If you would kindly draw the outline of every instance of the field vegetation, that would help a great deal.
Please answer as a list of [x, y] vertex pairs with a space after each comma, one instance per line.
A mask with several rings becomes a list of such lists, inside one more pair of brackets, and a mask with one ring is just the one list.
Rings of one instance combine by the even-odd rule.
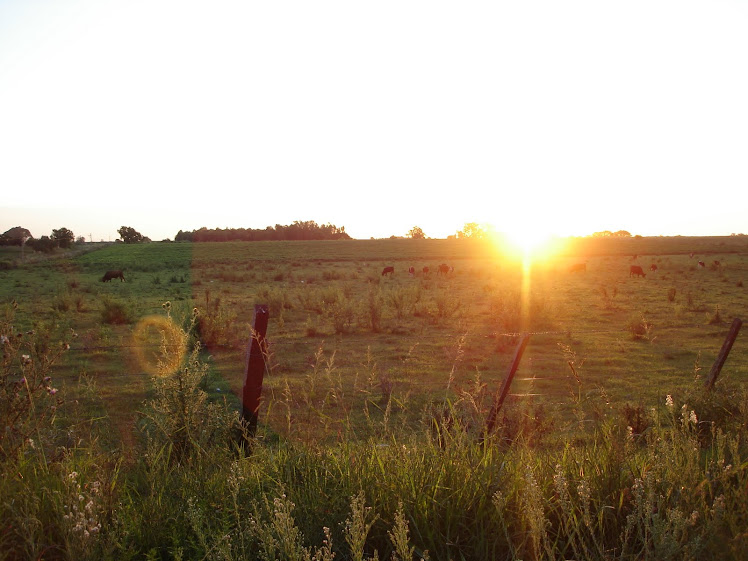
[[[7, 254], [0, 275], [2, 359], [0, 374], [0, 415], [6, 428], [0, 440], [0, 559], [743, 559], [748, 546], [748, 399], [748, 353], [741, 333], [712, 392], [703, 385], [732, 322], [747, 310], [748, 240], [735, 236], [722, 238], [587, 238], [558, 241], [550, 254], [530, 262], [519, 253], [476, 240], [361, 240], [197, 243], [97, 244], [94, 251], [69, 251], [34, 260]], [[254, 309], [257, 304], [269, 305], [268, 351], [258, 434], [247, 446], [238, 412]], [[494, 431], [486, 433], [486, 420], [524, 332], [529, 341]], [[100, 282], [105, 271], [123, 269], [126, 281]], [[641, 265], [647, 277], [630, 277], [629, 266]]]

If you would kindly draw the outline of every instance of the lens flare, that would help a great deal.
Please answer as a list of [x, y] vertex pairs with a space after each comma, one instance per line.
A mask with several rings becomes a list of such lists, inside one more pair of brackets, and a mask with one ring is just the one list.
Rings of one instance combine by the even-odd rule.
[[152, 315], [146, 317], [139, 321], [133, 331], [133, 346], [137, 361], [143, 370], [151, 375], [165, 376], [173, 373], [179, 368], [186, 353], [187, 339], [185, 332], [176, 325], [168, 317]]

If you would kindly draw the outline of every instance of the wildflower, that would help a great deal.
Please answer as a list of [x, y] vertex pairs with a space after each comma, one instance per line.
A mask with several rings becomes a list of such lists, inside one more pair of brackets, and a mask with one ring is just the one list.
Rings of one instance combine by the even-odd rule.
[[672, 410], [674, 407], [674, 403], [671, 395], [669, 393], [666, 397], [665, 403], [668, 408]]
[[49, 383], [51, 381], [51, 377], [49, 376], [47, 376], [43, 378], [43, 382], [45, 383]]
[[721, 494], [717, 497], [715, 499], [713, 503], [713, 511], [716, 516], [720, 517], [725, 514], [726, 504], [725, 496]]
[[5, 335], [1, 335], [0, 338], [0, 343], [5, 344], [9, 344], [9, 338]]
[[23, 365], [27, 365], [31, 363], [32, 361], [30, 355], [26, 354], [23, 354], [21, 357], [21, 361]]
[[50, 388], [48, 391], [49, 394], [51, 395], [55, 395], [58, 391], [58, 389], [56, 388]]
[[64, 350], [69, 350], [70, 348], [70, 344], [68, 343], [63, 343], [62, 347], [63, 347]]
[[691, 410], [690, 414], [689, 419], [690, 422], [695, 425], [698, 424], [698, 420], [694, 410]]

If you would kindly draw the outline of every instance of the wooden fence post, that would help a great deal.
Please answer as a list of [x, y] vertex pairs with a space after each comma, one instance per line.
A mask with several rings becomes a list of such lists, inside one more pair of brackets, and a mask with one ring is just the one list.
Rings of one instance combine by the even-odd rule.
[[742, 320], [738, 318], [735, 318], [732, 324], [715, 362], [712, 367], [708, 376], [705, 382], [705, 386], [706, 390], [711, 390], [714, 386], [722, 368], [729, 354], [733, 344], [736, 339], [742, 325]]
[[255, 305], [254, 318], [247, 358], [242, 396], [242, 407], [241, 418], [246, 425], [250, 436], [254, 437], [257, 425], [263, 379], [266, 366], [265, 357], [267, 350], [266, 337], [269, 315], [268, 304]]
[[486, 422], [485, 434], [490, 435], [494, 429], [499, 410], [500, 410], [507, 396], [514, 377], [518, 368], [524, 351], [529, 340], [529, 333], [523, 333], [516, 349], [505, 380], [500, 391], [497, 396], [493, 404]]

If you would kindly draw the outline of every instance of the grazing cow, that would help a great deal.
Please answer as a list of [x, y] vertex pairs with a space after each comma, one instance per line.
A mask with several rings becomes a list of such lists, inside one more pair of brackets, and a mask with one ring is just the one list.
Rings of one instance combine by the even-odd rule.
[[384, 268], [382, 272], [382, 276], [388, 275], [392, 275], [394, 272], [394, 266], [388, 266]]
[[438, 268], [437, 273], [438, 275], [445, 274], [445, 275], [449, 273], [453, 269], [449, 266], [445, 264], [440, 264]]
[[715, 268], [719, 268], [721, 266], [721, 262], [718, 260], [714, 260], [713, 263], [713, 265]]
[[705, 263], [702, 261], [698, 261], [698, 267], [703, 268], [705, 267]]
[[409, 266], [408, 272], [411, 277], [415, 275], [415, 269], [412, 265], [410, 268]]
[[586, 263], [577, 263], [579, 264], [574, 264], [569, 267], [569, 273], [584, 272], [586, 272]]
[[658, 269], [658, 267], [655, 263], [651, 264], [650, 269], [652, 272], [656, 272]]
[[426, 275], [428, 274], [430, 270], [428, 266], [424, 266], [422, 270], [423, 274]]
[[633, 276], [642, 277], [646, 277], [645, 273], [643, 271], [642, 267], [637, 265], [634, 265], [630, 266], [630, 277]]
[[122, 270], [110, 270], [112, 271], [107, 271], [104, 275], [101, 280], [103, 282], [108, 282], [116, 278], [120, 278], [123, 283], [125, 280]]

